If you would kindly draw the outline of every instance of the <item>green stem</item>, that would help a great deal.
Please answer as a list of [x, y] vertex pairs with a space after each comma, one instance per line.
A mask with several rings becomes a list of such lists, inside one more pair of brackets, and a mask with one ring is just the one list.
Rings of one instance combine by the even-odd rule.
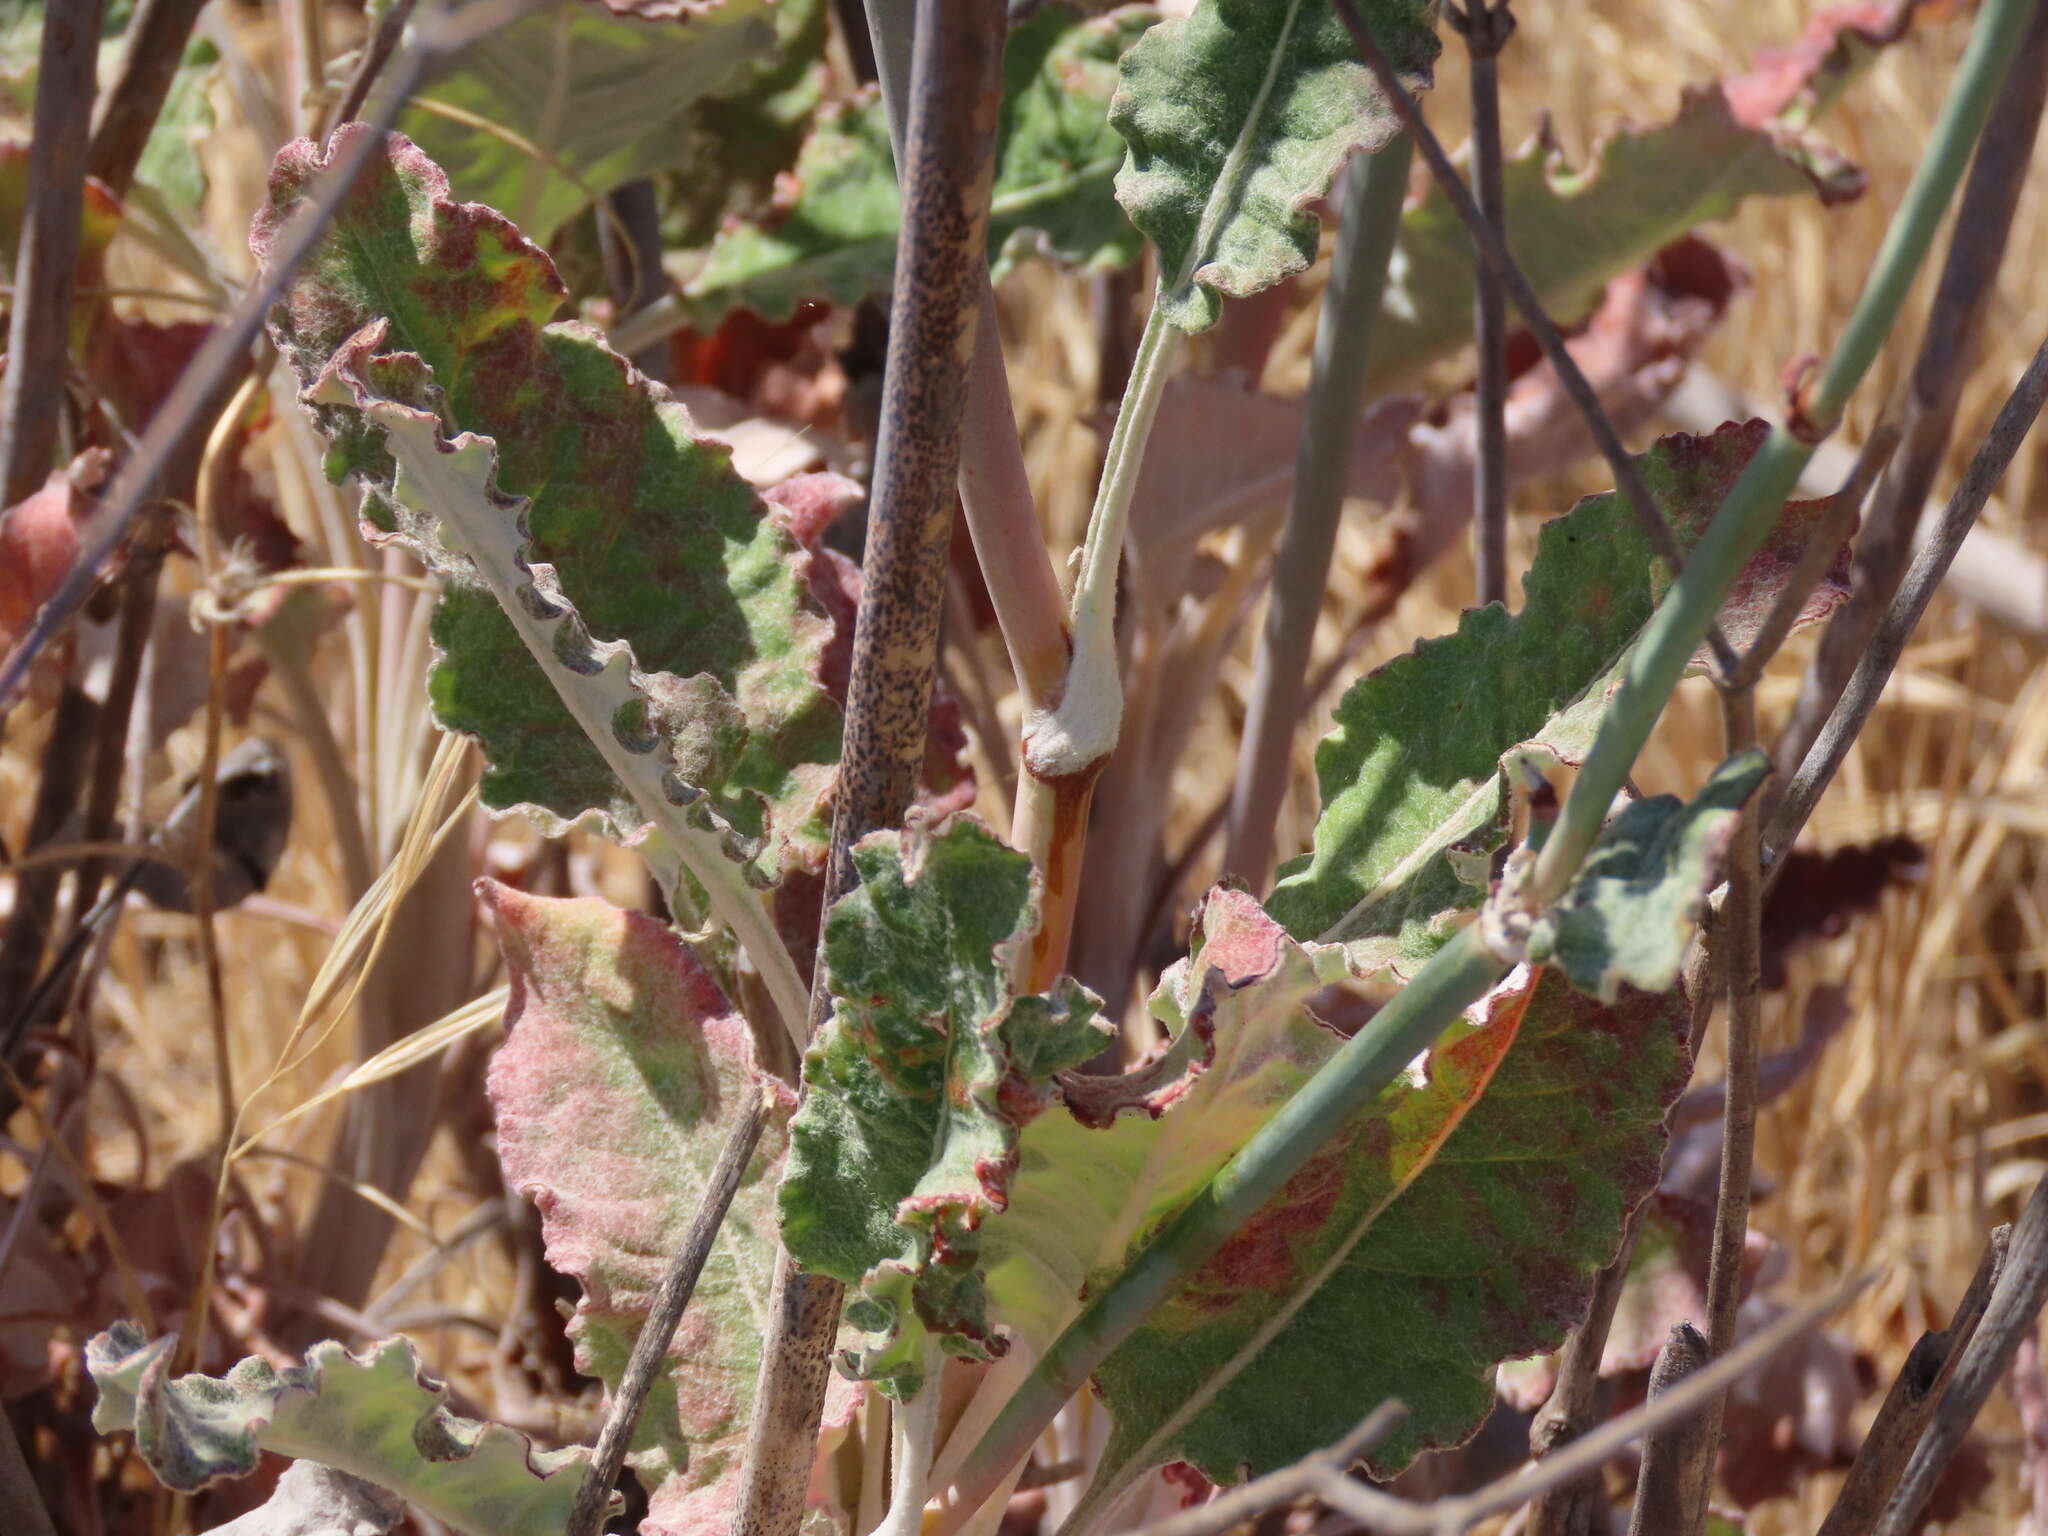
[[1161, 295], [1157, 294], [1138, 346], [1130, 378], [1107, 449], [1070, 606], [1073, 653], [1060, 703], [1052, 711], [1032, 711], [1025, 723], [1025, 764], [1041, 778], [1058, 778], [1082, 772], [1106, 758], [1118, 741], [1123, 704], [1115, 637], [1116, 581], [1132, 501], [1145, 448], [1177, 349], [1177, 332], [1164, 316]]
[[957, 1485], [962, 1516], [980, 1505], [1012, 1465], [1028, 1454], [1043, 1428], [1100, 1364], [1180, 1283], [1272, 1198], [1328, 1138], [1355, 1116], [1503, 974], [1508, 966], [1486, 950], [1474, 928], [1464, 929], [1223, 1166], [1191, 1204], [1166, 1225], [1060, 1336], [962, 1465]]
[[[1469, 926], [1452, 939], [1380, 1013], [1321, 1070], [1089, 1304], [1046, 1353], [1036, 1370], [961, 1465], [956, 1512], [972, 1512], [1034, 1443], [1056, 1412], [1180, 1282], [1258, 1211], [1359, 1110], [1507, 969]], [[1782, 508], [1814, 447], [1778, 427], [1732, 489], [1672, 591], [1649, 621], [1556, 828], [1538, 858], [1534, 884], [1540, 904], [1552, 903], [1574, 876], [1664, 705], [1719, 612], [1725, 593]], [[1923, 161], [1869, 284], [1847, 329], [1853, 340], [1827, 369], [1816, 402], [1836, 412], [1873, 357], [1927, 249], [2035, 0], [1989, 0], [1979, 19]]]
[[1803, 407], [1804, 424], [1797, 433], [1779, 424], [1732, 489], [1670, 595], [1654, 614], [1630, 658], [1627, 674], [1536, 866], [1535, 897], [1542, 905], [1557, 899], [1590, 847], [1688, 662], [1715, 620], [1727, 587], [1776, 521], [1817, 443], [1838, 423], [1843, 405], [1873, 361], [1923, 263], [2012, 58], [2036, 0], [1990, 0], [1980, 14], [1924, 156], [1889, 229], [1867, 282], [1810, 399]]
[[1412, 157], [1412, 140], [1404, 132], [1375, 154], [1359, 154], [1347, 170], [1341, 228], [1317, 332], [1313, 366], [1286, 525], [1274, 562], [1271, 597], [1259, 651], [1231, 806], [1224, 869], [1263, 891], [1272, 870], [1274, 830], [1292, 737], [1302, 717], [1303, 686], [1341, 514], [1353, 435], [1363, 394], [1374, 323], [1379, 311]]

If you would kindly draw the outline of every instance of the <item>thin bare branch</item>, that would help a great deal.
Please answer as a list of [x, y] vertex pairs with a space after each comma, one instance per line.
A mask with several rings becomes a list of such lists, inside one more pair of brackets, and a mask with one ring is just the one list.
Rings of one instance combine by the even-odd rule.
[[11, 507], [41, 487], [52, 466], [66, 393], [63, 387], [78, 250], [95, 67], [103, 20], [103, 0], [49, 0], [42, 29], [22, 231], [13, 269], [14, 292], [7, 351], [9, 366], [0, 380], [0, 509]]
[[647, 1318], [637, 1336], [594, 1449], [591, 1466], [572, 1508], [565, 1536], [597, 1536], [603, 1514], [645, 1402], [766, 1123], [765, 1100], [758, 1095], [744, 1105], [708, 1178], [704, 1200], [656, 1289]]
[[1903, 446], [1875, 499], [1870, 516], [1858, 540], [1849, 600], [1830, 621], [1775, 752], [1781, 774], [1790, 774], [1807, 756], [1890, 604], [1912, 550], [1915, 527], [1948, 451], [1959, 393], [1970, 371], [2007, 247], [2015, 208], [2028, 173], [2048, 91], [2048, 7], [2037, 7], [1991, 110], [1964, 188], [1950, 245], [1909, 387]]
[[353, 72], [335, 109], [330, 128], [356, 119], [361, 115], [371, 90], [399, 44], [417, 0], [393, 0], [383, 15], [374, 34], [365, 42]]
[[1812, 749], [1807, 754], [1772, 815], [1764, 839], [1766, 868], [1776, 866], [1792, 845], [1868, 717], [1957, 550], [2048, 399], [2048, 342], [2044, 342], [1999, 412], [1988, 435], [1942, 513], [1933, 538], [1919, 551], [1903, 584]]
[[1983, 1316], [2003, 1268], [2011, 1239], [2011, 1226], [2001, 1226], [1993, 1231], [1973, 1281], [1946, 1330], [1925, 1332], [1909, 1354], [1869, 1430], [1818, 1536], [1868, 1536], [1904, 1471]]
[[1904, 1536], [1916, 1529], [1922, 1511], [1937, 1482], [1998, 1382], [2003, 1378], [2022, 1339], [2032, 1335], [2048, 1289], [2048, 1178], [2037, 1183], [2011, 1236], [2006, 1259], [1977, 1326], [1884, 1514], [1876, 1527], [1875, 1536]]
[[1208, 1502], [1141, 1529], [1136, 1536], [1217, 1536], [1268, 1510], [1322, 1491], [1328, 1477], [1343, 1478], [1348, 1469], [1383, 1442], [1408, 1415], [1405, 1406], [1391, 1401], [1378, 1406], [1346, 1439], [1291, 1466], [1222, 1493]]
[[[1381, 50], [1353, 0], [1331, 0], [1349, 31], [1360, 55], [1423, 156], [1437, 182], [1470, 234], [1480, 263], [1495, 274], [1585, 420], [1624, 495], [1656, 551], [1676, 578], [1685, 561], [1675, 536], [1590, 384], [1502, 239], [1480, 210], [1439, 140], [1426, 123], [1417, 104]], [[1737, 659], [1717, 623], [1707, 637], [1722, 674], [1732, 672]]]

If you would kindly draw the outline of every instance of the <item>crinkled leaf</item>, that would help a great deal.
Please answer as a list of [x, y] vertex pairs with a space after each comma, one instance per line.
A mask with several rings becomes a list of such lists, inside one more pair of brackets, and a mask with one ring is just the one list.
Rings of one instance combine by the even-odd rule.
[[1719, 881], [1723, 857], [1746, 803], [1770, 771], [1767, 755], [1753, 749], [1722, 763], [1690, 803], [1668, 795], [1648, 797], [1625, 808], [1605, 829], [1563, 898], [1534, 922], [1527, 949], [1532, 962], [1557, 965], [1577, 986], [1611, 1004], [1623, 984], [1658, 992], [1675, 986], [1702, 901]]
[[[1127, 6], [1101, 17], [1085, 17], [1057, 3], [1045, 6], [1011, 33], [1004, 55], [1004, 100], [998, 130], [990, 223], [991, 256], [998, 278], [1017, 257], [1038, 249], [1090, 269], [1134, 261], [1141, 243], [1110, 194], [1123, 146], [1107, 119], [1119, 55], [1157, 19], [1150, 6]], [[823, 114], [800, 155], [784, 195], [764, 219], [738, 222], [721, 233], [687, 290], [701, 318], [709, 322], [737, 304], [781, 320], [807, 299], [825, 298], [845, 305], [890, 289], [901, 210], [884, 104], [872, 94]]]
[[1002, 1210], [1016, 1165], [1019, 1130], [1055, 1103], [1054, 1073], [1090, 1059], [1111, 1037], [1094, 997], [1069, 980], [1048, 995], [1016, 996], [1008, 978], [1015, 950], [1037, 927], [1031, 863], [969, 817], [955, 817], [935, 828], [873, 833], [854, 847], [859, 884], [827, 913], [822, 940], [834, 999], [833, 1015], [805, 1056], [805, 1102], [792, 1125], [790, 1162], [780, 1197], [784, 1242], [801, 1265], [861, 1287], [847, 1319], [872, 1337], [852, 1369], [906, 1398], [917, 1393], [928, 1334], [953, 1353], [984, 1356], [996, 1350], [976, 1257], [983, 1220]]
[[[1284, 867], [1267, 907], [1296, 937], [1346, 940], [1362, 971], [1390, 965], [1405, 974], [1435, 951], [1483, 896], [1488, 854], [1506, 838], [1508, 805], [1504, 764], [1516, 752], [1577, 766], [1604, 714], [1616, 670], [1669, 581], [1619, 494], [1592, 496], [1544, 527], [1518, 615], [1494, 605], [1465, 612], [1455, 634], [1429, 641], [1362, 678], [1345, 697], [1316, 758], [1323, 805], [1310, 853]], [[1636, 463], [1683, 546], [1691, 547], [1767, 433], [1766, 423], [1754, 421], [1701, 437], [1677, 434], [1660, 440]], [[1747, 568], [1744, 589], [1752, 609], [1773, 597], [1831, 504], [1824, 499], [1788, 504], [1779, 525]]]
[[[1810, 122], [1878, 50], [1904, 33], [1916, 8], [1906, 4], [1873, 26], [1873, 6], [1842, 6], [1816, 17], [1802, 46], [1770, 56], [1758, 74], [1687, 89], [1675, 117], [1652, 128], [1621, 125], [1597, 146], [1582, 169], [1569, 168], [1547, 134], [1536, 137], [1502, 166], [1509, 247], [1551, 319], [1572, 326], [1590, 314], [1606, 282], [1703, 223], [1732, 216], [1746, 198], [1815, 195], [1828, 204], [1860, 195], [1863, 174], [1813, 132]], [[1440, 190], [1433, 186], [1403, 217], [1368, 366], [1368, 392], [1376, 394], [1412, 385], [1422, 369], [1471, 343], [1474, 272], [1469, 236]]]
[[1388, 1397], [1408, 1405], [1409, 1419], [1371, 1458], [1375, 1475], [1391, 1474], [1424, 1448], [1455, 1443], [1478, 1426], [1492, 1405], [1495, 1363], [1553, 1346], [1582, 1312], [1596, 1271], [1613, 1256], [1627, 1212], [1654, 1187], [1663, 1143], [1662, 1117], [1685, 1078], [1684, 1011], [1675, 995], [1626, 994], [1611, 1008], [1575, 991], [1557, 971], [1521, 969], [1418, 1064], [1336, 1134], [1276, 1198], [1146, 1321], [1096, 1373], [1116, 1426], [1097, 1483], [1111, 1488], [1165, 1461], [1188, 1460], [1220, 1484], [1272, 1471], [1337, 1440]]
[[[392, 135], [272, 314], [272, 333], [303, 381], [330, 449], [328, 471], [366, 482], [365, 518], [410, 542], [451, 581], [433, 626], [440, 654], [430, 685], [441, 722], [484, 743], [486, 804], [571, 821], [595, 809], [628, 831], [643, 819], [581, 726], [560, 704], [502, 603], [477, 586], [476, 546], [450, 560], [436, 528], [455, 508], [428, 503], [399, 518], [391, 430], [439, 432], [477, 461], [465, 486], [500, 508], [495, 527], [464, 536], [506, 542], [500, 563], [548, 571], [553, 609], [522, 609], [518, 622], [558, 618], [566, 601], [590, 634], [631, 649], [640, 702], [606, 721], [627, 738], [659, 726], [675, 780], [706, 793], [723, 823], [762, 843], [761, 870], [779, 874], [787, 845], [822, 844], [821, 800], [839, 751], [840, 716], [817, 677], [830, 627], [809, 591], [810, 555], [734, 471], [724, 445], [697, 437], [688, 414], [577, 323], [546, 324], [564, 293], [547, 256], [488, 208], [452, 202], [439, 169], [402, 136]], [[251, 244], [262, 258], [327, 161], [305, 140], [281, 150]], [[411, 479], [418, 494], [453, 470], [418, 449]], [[329, 155], [345, 154], [354, 126], [338, 131]]]
[[776, 1256], [775, 1183], [786, 1149], [794, 1094], [757, 1068], [747, 1025], [689, 946], [654, 918], [594, 900], [542, 899], [487, 881], [479, 888], [495, 921], [511, 987], [505, 1043], [491, 1062], [488, 1084], [507, 1184], [536, 1200], [549, 1262], [583, 1290], [569, 1329], [578, 1368], [615, 1389], [663, 1273], [693, 1219], [734, 1120], [752, 1095], [771, 1094], [771, 1110], [757, 1151], [729, 1209], [640, 1420], [629, 1459], [651, 1494], [646, 1536], [724, 1529], [730, 1518], [768, 1316], [767, 1300]]
[[559, 1536], [589, 1464], [587, 1447], [540, 1452], [517, 1430], [457, 1417], [446, 1409], [447, 1389], [425, 1370], [410, 1340], [386, 1339], [356, 1355], [332, 1340], [311, 1346], [302, 1364], [280, 1371], [260, 1357], [246, 1358], [222, 1377], [169, 1377], [175, 1335], [152, 1342], [134, 1325], [123, 1321], [88, 1342], [85, 1364], [100, 1392], [92, 1423], [102, 1433], [132, 1429], [138, 1453], [167, 1488], [188, 1493], [256, 1470], [261, 1451], [313, 1460], [386, 1488], [465, 1536]]
[[787, 0], [733, 0], [681, 7], [606, 7], [583, 0], [560, 0], [468, 46], [454, 69], [425, 88], [400, 120], [405, 131], [445, 168], [460, 194], [501, 210], [544, 241], [590, 202], [627, 182], [669, 168], [694, 140], [697, 107], [710, 99], [741, 95], [782, 62], [782, 49], [804, 30], [810, 7]]
[[[1190, 15], [1152, 27], [1125, 56], [1109, 119], [1128, 144], [1129, 156], [1116, 178], [1116, 194], [1135, 225], [1158, 246], [1161, 262], [1160, 302], [1167, 320], [1189, 332], [1215, 324], [1222, 295], [1244, 296], [1307, 268], [1315, 257], [1320, 228], [1315, 209], [1347, 156], [1379, 150], [1399, 126], [1328, 0], [1200, 0]], [[1438, 47], [1429, 0], [1364, 0], [1359, 7], [1384, 53], [1412, 90], [1425, 88]]]

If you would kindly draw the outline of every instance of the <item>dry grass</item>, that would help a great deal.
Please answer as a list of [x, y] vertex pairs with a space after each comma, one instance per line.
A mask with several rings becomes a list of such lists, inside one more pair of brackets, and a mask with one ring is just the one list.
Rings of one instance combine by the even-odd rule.
[[[2041, 774], [2048, 743], [2048, 641], [2000, 630], [1941, 600], [1811, 833], [1823, 846], [1902, 829], [1926, 840], [1933, 854], [1926, 882], [1797, 964], [1794, 988], [1770, 1005], [1768, 1043], [1789, 1043], [1811, 985], [1846, 979], [1856, 1012], [1822, 1065], [1764, 1116], [1758, 1166], [1775, 1187], [1755, 1218], [1792, 1256], [1789, 1291], [1811, 1295], [1848, 1271], [1882, 1270], [1842, 1324], [1888, 1378], [1911, 1342], [1962, 1295], [1989, 1222], [2007, 1217], [2048, 1163], [2048, 986], [2048, 812]], [[1829, 133], [1870, 171], [1871, 195], [1832, 213], [1799, 201], [1768, 202], [1714, 234], [1742, 256], [1756, 277], [1708, 355], [1717, 371], [1766, 396], [1790, 355], [1824, 348], [1848, 309], [1938, 104], [1963, 32], [1951, 21], [1890, 52], [1829, 119]], [[256, 725], [289, 744], [300, 793], [295, 836], [266, 901], [221, 917], [233, 1074], [245, 1096], [272, 1071], [301, 1021], [313, 1042], [244, 1116], [252, 1131], [335, 1084], [382, 1022], [300, 1011], [356, 898], [336, 847], [336, 813], [317, 789], [316, 748], [274, 683], [259, 699]], [[1679, 86], [1739, 68], [1751, 46], [1794, 37], [1810, 12], [1803, 0], [1648, 7], [1627, 0], [1531, 2], [1503, 69], [1511, 144], [1548, 114], [1575, 161], [1619, 117], [1655, 120], [1675, 107]], [[118, 929], [96, 997], [103, 1077], [126, 1087], [94, 1095], [85, 1141], [95, 1172], [116, 1184], [164, 1169], [213, 1145], [213, 1074], [204, 987], [189, 919], [137, 911]], [[395, 856], [414, 817], [431, 750], [422, 727], [420, 597], [399, 586], [353, 582], [352, 606], [312, 661], [343, 758], [364, 788], [355, 809], [375, 870]], [[1038, 270], [1018, 277], [1010, 341], [1028, 457], [1056, 552], [1079, 540], [1096, 460], [1092, 333], [1082, 284]], [[427, 1354], [478, 1400], [513, 1418], [573, 1433], [587, 1426], [519, 1388], [529, 1292], [494, 1244], [474, 1244], [410, 1297], [407, 1309], [445, 1309], [415, 1330]], [[2048, 325], [2037, 255], [2048, 247], [2048, 173], [2022, 202], [1982, 364], [1962, 400], [1956, 470]], [[319, 478], [308, 432], [286, 411], [257, 440], [257, 461], [316, 564], [367, 566], [339, 496]], [[481, 1178], [474, 1138], [444, 1133], [430, 1150], [378, 1283], [398, 1277], [497, 1191]], [[259, 1214], [277, 1232], [301, 1226], [319, 1188], [334, 1120], [326, 1106], [272, 1133], [242, 1168]], [[239, 239], [259, 193], [265, 150], [227, 92], [206, 160], [215, 182], [207, 224], [227, 273], [247, 270]], [[1231, 777], [1251, 656], [1242, 637], [1173, 789], [1176, 844]], [[1694, 785], [1720, 755], [1715, 704], [1695, 685], [1676, 699], [1639, 775], [1650, 789]], [[1373, 640], [1371, 661], [1450, 628], [1473, 586], [1462, 558], [1430, 572]], [[2011, 1407], [2000, 1398], [1981, 1427], [1996, 1442], [1996, 1489], [1955, 1531], [2010, 1531], [2022, 1514]], [[13, 846], [34, 784], [46, 723], [27, 709], [0, 748], [0, 802]], [[1371, 515], [1359, 508], [1340, 548], [1322, 643], [1334, 647], [1361, 603]], [[1990, 520], [2015, 538], [2048, 545], [2028, 527], [2045, 454], [2039, 439], [2023, 451]], [[1512, 557], [1525, 568], [1538, 522], [1599, 483], [1590, 470], [1576, 482], [1532, 488], [1519, 496]], [[1850, 418], [1853, 439], [1909, 364], [1927, 283]], [[1326, 719], [1303, 731], [1281, 843], [1300, 847], [1315, 809], [1309, 752]], [[570, 885], [633, 899], [631, 875], [580, 844], [561, 871]], [[1834, 1488], [1824, 1476], [1759, 1520], [1763, 1532], [1811, 1531]], [[530, 838], [477, 825], [464, 867], [534, 858]], [[1762, 690], [1767, 732], [1786, 707], [1809, 648], [1795, 643]], [[198, 731], [186, 728], [152, 762], [153, 781], [171, 787], [197, 764]], [[1463, 70], [1451, 47], [1434, 108], [1446, 138], [1459, 139]], [[1284, 387], [1305, 377], [1306, 328], [1292, 327], [1269, 378]], [[487, 944], [464, 956], [473, 997], [495, 985]], [[443, 1080], [473, 1092], [473, 1047], [457, 1048]], [[130, 280], [171, 281], [152, 252], [136, 251]], [[253, 67], [269, 67], [263, 30], [243, 28]]]

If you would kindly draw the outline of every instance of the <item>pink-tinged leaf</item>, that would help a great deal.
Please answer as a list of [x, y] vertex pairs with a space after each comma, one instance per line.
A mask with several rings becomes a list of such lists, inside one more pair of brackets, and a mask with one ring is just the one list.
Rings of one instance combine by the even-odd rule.
[[[760, 1356], [775, 1255], [775, 1182], [786, 1151], [794, 1094], [755, 1066], [749, 1029], [689, 947], [658, 920], [592, 900], [540, 899], [487, 881], [479, 889], [496, 922], [511, 984], [507, 1040], [491, 1064], [488, 1081], [507, 1184], [533, 1197], [542, 1219], [547, 1258], [584, 1290], [570, 1329], [579, 1368], [613, 1386], [619, 1378], [662, 1272], [683, 1238], [735, 1116], [750, 1096], [772, 1095], [770, 1120], [687, 1309], [636, 1435], [630, 1460], [651, 1492], [647, 1536], [706, 1536], [728, 1524]], [[843, 1420], [851, 1395], [842, 1384], [831, 1411]]]
[[[841, 716], [817, 676], [830, 627], [811, 596], [810, 554], [731, 467], [729, 449], [697, 434], [688, 413], [576, 322], [548, 323], [565, 294], [548, 256], [490, 208], [452, 201], [444, 174], [402, 135], [390, 135], [270, 317], [273, 335], [300, 377], [331, 447], [328, 471], [365, 482], [365, 515], [381, 536], [402, 536], [449, 576], [432, 632], [441, 653], [429, 686], [441, 722], [483, 741], [486, 803], [570, 822], [594, 810], [631, 831], [643, 818], [468, 562], [439, 547], [436, 516], [402, 516], [389, 431], [437, 425], [450, 448], [465, 441], [505, 519], [523, 518], [518, 559], [552, 569], [556, 604], [567, 601], [594, 640], [629, 647], [679, 778], [758, 851], [758, 873], [771, 879], [824, 844], [823, 802], [838, 754]], [[326, 167], [366, 128], [339, 129], [325, 156], [306, 140], [280, 150], [251, 245], [262, 260]]]
[[1628, 993], [1610, 1008], [1574, 990], [1554, 971], [1521, 969], [1345, 1128], [1242, 1230], [1106, 1361], [1096, 1377], [1116, 1423], [1097, 1486], [1111, 1489], [1162, 1463], [1185, 1459], [1221, 1484], [1280, 1468], [1339, 1438], [1384, 1399], [1399, 1398], [1411, 1414], [1371, 1461], [1376, 1475], [1394, 1472], [1425, 1447], [1458, 1443], [1487, 1415], [1495, 1362], [1554, 1346], [1584, 1307], [1595, 1272], [1613, 1256], [1627, 1212], [1654, 1187], [1663, 1140], [1662, 1117], [1685, 1078], [1684, 1013], [1675, 997]]
[[[1132, 557], [1141, 574], [1138, 588], [1151, 602], [1170, 602], [1186, 590], [1188, 569], [1202, 534], [1284, 504], [1291, 490], [1303, 419], [1301, 401], [1249, 390], [1233, 380], [1187, 375], [1168, 382], [1148, 445], [1132, 507]], [[1369, 571], [1368, 621], [1387, 612], [1420, 573], [1463, 538], [1470, 521], [1477, 461], [1477, 405], [1468, 390], [1432, 408], [1418, 395], [1378, 402], [1357, 423], [1348, 460], [1347, 494], [1389, 510], [1373, 530], [1382, 543]], [[1649, 421], [1748, 281], [1740, 264], [1706, 241], [1687, 237], [1610, 283], [1592, 320], [1566, 344], [1618, 430], [1627, 433]], [[1550, 365], [1529, 349], [1518, 352], [1505, 410], [1510, 484], [1559, 473], [1596, 454], [1597, 447]]]
[[[1544, 528], [1517, 615], [1495, 605], [1466, 612], [1455, 634], [1428, 641], [1359, 680], [1345, 697], [1316, 758], [1323, 805], [1310, 853], [1284, 867], [1267, 907], [1299, 939], [1345, 940], [1362, 968], [1391, 965], [1404, 974], [1436, 951], [1484, 893], [1487, 854], [1506, 838], [1508, 805], [1504, 764], [1516, 753], [1577, 766], [1604, 714], [1616, 671], [1669, 583], [1636, 520], [1615, 492], [1587, 498]], [[1661, 439], [1636, 462], [1683, 547], [1693, 545], [1769, 429], [1754, 420], [1702, 437], [1675, 435]], [[1729, 610], [1729, 628], [1738, 635], [1753, 630], [1758, 610], [1824, 518], [1828, 503], [1792, 502], [1745, 575], [1746, 608]], [[1440, 730], [1446, 711], [1457, 714], [1458, 731]]]
[[871, 1337], [847, 1367], [906, 1398], [917, 1394], [931, 1338], [952, 1353], [984, 1358], [1000, 1350], [978, 1260], [984, 1231], [1001, 1218], [1019, 1162], [1020, 1134], [1040, 1117], [1060, 1114], [1055, 1075], [1098, 1054], [1109, 1037], [1094, 996], [1068, 979], [1048, 994], [1017, 996], [1010, 987], [1010, 963], [1038, 924], [1032, 863], [968, 817], [869, 835], [853, 849], [859, 883], [827, 913], [822, 937], [834, 1012], [805, 1055], [805, 1101], [791, 1128], [791, 1153], [780, 1199], [784, 1242], [801, 1265], [859, 1287], [846, 1319]]
[[[1815, 132], [1811, 121], [1874, 55], [1905, 33], [1916, 7], [1909, 3], [1894, 11], [1867, 5], [1845, 6], [1818, 17], [1800, 45], [1765, 56], [1757, 74], [1686, 89], [1675, 117], [1649, 129], [1623, 123], [1599, 143], [1582, 169], [1570, 168], [1544, 133], [1507, 159], [1503, 169], [1508, 243], [1548, 314], [1560, 325], [1573, 326], [1592, 312], [1604, 283], [1705, 222], [1729, 218], [1748, 197], [1816, 196], [1825, 204], [1853, 199], [1865, 188], [1862, 173]], [[1472, 333], [1473, 267], [1465, 226], [1434, 187], [1404, 214], [1383, 309], [1376, 324], [1368, 386], [1375, 393], [1409, 385], [1423, 368], [1469, 344]]]
[[0, 514], [0, 651], [10, 646], [69, 571], [78, 551], [82, 526], [92, 509], [91, 494], [107, 476], [108, 454], [95, 449], [75, 459], [69, 467], [52, 471], [42, 488]]

